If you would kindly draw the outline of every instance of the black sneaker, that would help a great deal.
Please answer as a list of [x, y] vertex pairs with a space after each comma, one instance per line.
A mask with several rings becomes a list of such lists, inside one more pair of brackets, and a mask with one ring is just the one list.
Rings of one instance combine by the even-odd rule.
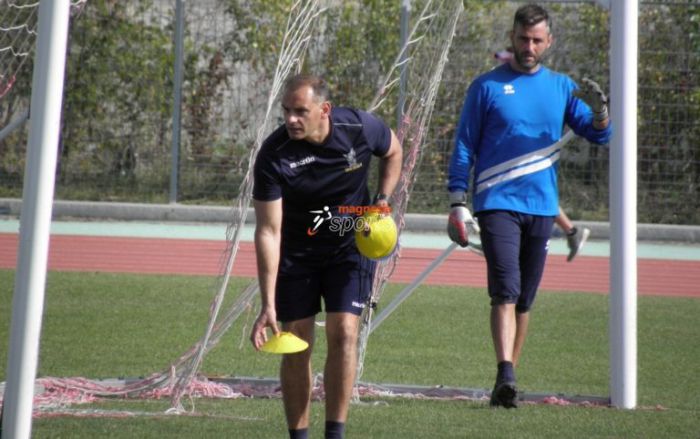
[[517, 408], [517, 389], [514, 381], [505, 381], [496, 384], [491, 394], [490, 405], [494, 407]]

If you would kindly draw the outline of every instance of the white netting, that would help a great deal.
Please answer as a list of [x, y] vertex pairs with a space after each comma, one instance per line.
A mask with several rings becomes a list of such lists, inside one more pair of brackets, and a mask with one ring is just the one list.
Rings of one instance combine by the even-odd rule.
[[[397, 135], [405, 151], [402, 175], [392, 200], [394, 208], [393, 214], [400, 231], [404, 228], [404, 218], [411, 188], [415, 178], [416, 165], [420, 158], [441, 77], [458, 18], [462, 10], [462, 3], [444, 0], [427, 2], [395, 63], [386, 76], [369, 111], [376, 111], [392, 93], [396, 94], [401, 75], [407, 78], [407, 91], [401, 125], [398, 130]], [[216, 321], [224, 296], [240, 239], [240, 235], [250, 201], [252, 189], [252, 178], [250, 168], [240, 192], [227, 233], [227, 250], [224, 255], [219, 289], [212, 305], [212, 310], [206, 334], [194, 348], [176, 364], [178, 380], [173, 391], [173, 410], [182, 410], [181, 399], [189, 390], [206, 351], [213, 347], [243, 311], [251, 306], [258, 290], [256, 282], [252, 283], [238, 299], [220, 323]], [[255, 154], [270, 127], [270, 115], [284, 79], [288, 76], [294, 66], [298, 66], [308, 45], [311, 22], [322, 12], [317, 0], [303, 4], [296, 3], [289, 20], [287, 31], [269, 99], [265, 121], [258, 131], [257, 148], [251, 152], [250, 163], [254, 162]], [[395, 254], [379, 265], [373, 287], [372, 303], [377, 303], [399, 255]], [[370, 306], [363, 320], [360, 355], [360, 368], [363, 362], [366, 343], [372, 307]]]
[[[30, 2], [0, 1], [0, 98], [6, 95], [12, 88], [18, 76], [22, 72], [22, 68], [31, 58], [34, 49], [37, 32], [39, 1]], [[71, 13], [79, 12], [87, 0], [76, 0], [71, 2]]]
[[[253, 190], [252, 165], [265, 136], [269, 133], [272, 122], [272, 111], [284, 81], [295, 68], [299, 70], [310, 39], [313, 22], [322, 11], [318, 0], [303, 2], [299, 0], [293, 6], [290, 13], [277, 67], [275, 73], [264, 119], [258, 130], [255, 147], [251, 149], [249, 163], [251, 164], [241, 185], [238, 198], [232, 211], [232, 219], [227, 229], [227, 245], [219, 278], [219, 286], [213, 303], [209, 322], [204, 336], [198, 344], [197, 350], [180, 375], [172, 399], [173, 409], [182, 410], [181, 397], [188, 388], [200, 366], [206, 351], [213, 347], [244, 309], [249, 306], [258, 288], [255, 282], [245, 291], [250, 294], [240, 296], [222, 323], [216, 323], [226, 291], [238, 248]], [[217, 328], [217, 337], [211, 337]]]
[[[392, 197], [393, 216], [397, 224], [400, 236], [405, 226], [404, 219], [412, 188], [417, 176], [417, 165], [426, 146], [426, 136], [442, 76], [459, 17], [463, 10], [463, 3], [448, 0], [427, 2], [397, 60], [387, 75], [370, 109], [374, 111], [385, 101], [390, 93], [395, 93], [403, 75], [406, 82], [406, 92], [400, 125], [398, 129], [397, 136], [403, 147], [404, 155], [401, 177]], [[377, 304], [400, 255], [400, 249], [389, 258], [380, 262], [375, 275], [370, 306], [366, 307], [363, 317], [358, 349], [359, 356], [357, 376], [358, 381], [362, 373], [368, 338], [371, 331], [372, 317]]]
[[[45, 410], [105, 396], [123, 396], [135, 398], [171, 397], [171, 413], [185, 413], [182, 403], [184, 397], [208, 396], [229, 398], [238, 396], [231, 389], [197, 375], [207, 352], [214, 347], [243, 312], [251, 308], [259, 290], [257, 282], [253, 282], [239, 294], [225, 312], [221, 312], [252, 194], [252, 165], [241, 184], [238, 198], [234, 201], [226, 236], [227, 244], [220, 260], [220, 270], [204, 336], [165, 370], [143, 379], [124, 382], [118, 385], [86, 379], [46, 379], [45, 384], [53, 389], [43, 404]], [[384, 79], [369, 110], [374, 111], [397, 94], [402, 74], [406, 80], [406, 93], [402, 120], [397, 135], [405, 151], [401, 178], [392, 199], [394, 217], [401, 232], [404, 226], [404, 216], [415, 176], [416, 166], [420, 159], [438, 88], [457, 20], [462, 10], [462, 3], [449, 0], [427, 1], [395, 63]], [[273, 109], [284, 81], [295, 70], [299, 69], [309, 44], [313, 22], [323, 11], [319, 0], [298, 0], [292, 7], [271, 88], [264, 119], [258, 129], [254, 147], [249, 154], [249, 163], [253, 163], [262, 142], [273, 126]], [[372, 303], [376, 303], [399, 257], [398, 252], [379, 265], [373, 286]], [[364, 356], [372, 307], [367, 307], [368, 311], [363, 318], [363, 330], [361, 334], [360, 369]], [[56, 396], [55, 404], [51, 404], [51, 394]]]
[[18, 73], [30, 57], [35, 43], [38, 9], [38, 2], [25, 5], [18, 4], [14, 2], [0, 2], [0, 55], [0, 98], [7, 94], [15, 83]]
[[[254, 281], [241, 293], [224, 313], [220, 314], [240, 240], [252, 194], [252, 166], [240, 186], [239, 196], [234, 202], [226, 235], [227, 245], [221, 256], [219, 275], [217, 279], [215, 296], [211, 305], [208, 323], [203, 336], [165, 371], [155, 373], [149, 377], [116, 386], [85, 379], [52, 379], [52, 385], [61, 391], [53, 392], [60, 397], [56, 404], [61, 405], [78, 395], [76, 402], [80, 402], [86, 395], [97, 396], [125, 396], [142, 398], [157, 397], [171, 397], [171, 413], [184, 413], [181, 399], [185, 396], [203, 396], [232, 397], [221, 386], [198, 377], [197, 373], [207, 352], [214, 347], [243, 311], [249, 308], [258, 291], [258, 284]], [[250, 151], [249, 163], [253, 163], [265, 136], [271, 130], [273, 108], [284, 81], [292, 71], [299, 69], [310, 39], [313, 21], [323, 11], [318, 0], [298, 0], [291, 8], [284, 40], [281, 49], [268, 100], [265, 116], [259, 127], [254, 146]]]

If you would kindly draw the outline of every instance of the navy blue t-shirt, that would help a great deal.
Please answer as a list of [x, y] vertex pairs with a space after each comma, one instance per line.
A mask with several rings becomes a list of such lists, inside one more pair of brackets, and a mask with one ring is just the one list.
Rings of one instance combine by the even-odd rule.
[[301, 140], [290, 140], [284, 124], [276, 129], [264, 142], [255, 160], [253, 198], [259, 201], [272, 201], [282, 198], [283, 211], [282, 230], [282, 256], [321, 257], [334, 254], [339, 250], [354, 243], [354, 230], [343, 230], [343, 218], [355, 218], [355, 213], [348, 213], [348, 208], [366, 206], [371, 202], [367, 184], [371, 155], [383, 156], [388, 152], [391, 140], [390, 130], [382, 121], [367, 112], [343, 107], [331, 109], [329, 135], [323, 144], [317, 145]]

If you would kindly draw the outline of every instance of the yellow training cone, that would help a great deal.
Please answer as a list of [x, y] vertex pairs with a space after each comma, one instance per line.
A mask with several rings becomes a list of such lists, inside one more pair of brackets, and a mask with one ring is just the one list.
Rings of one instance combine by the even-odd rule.
[[397, 244], [398, 236], [397, 227], [393, 219], [390, 215], [380, 215], [380, 213], [370, 211], [363, 215], [362, 219], [359, 223], [355, 235], [356, 244], [360, 253], [366, 257], [372, 259], [381, 259], [390, 255], [394, 250]]
[[301, 352], [308, 348], [308, 343], [297, 336], [289, 332], [280, 332], [280, 333], [269, 338], [267, 342], [262, 345], [261, 350], [269, 353], [284, 354]]

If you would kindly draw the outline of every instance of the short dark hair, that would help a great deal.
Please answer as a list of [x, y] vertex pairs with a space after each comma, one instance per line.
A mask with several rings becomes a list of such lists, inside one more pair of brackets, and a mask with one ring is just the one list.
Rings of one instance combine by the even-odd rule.
[[285, 95], [290, 92], [295, 91], [301, 87], [308, 86], [313, 90], [316, 100], [322, 102], [329, 99], [329, 93], [328, 86], [325, 80], [319, 76], [307, 74], [298, 74], [288, 78], [285, 82], [283, 91]]
[[516, 11], [513, 24], [514, 29], [518, 24], [524, 27], [528, 27], [533, 26], [543, 21], [545, 21], [549, 31], [551, 34], [552, 28], [552, 22], [546, 9], [536, 4], [528, 4], [521, 7]]

